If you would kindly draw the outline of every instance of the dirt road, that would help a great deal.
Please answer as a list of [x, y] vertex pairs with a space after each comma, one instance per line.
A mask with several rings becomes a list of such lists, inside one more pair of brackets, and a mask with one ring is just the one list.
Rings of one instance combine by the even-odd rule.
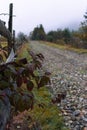
[[71, 51], [65, 50], [61, 50], [57, 48], [54, 48], [45, 44], [43, 44], [37, 41], [32, 41], [31, 40], [30, 45], [35, 52], [40, 52], [45, 56], [45, 60], [43, 66], [43, 68], [48, 70], [52, 73], [52, 77], [51, 79], [52, 83], [51, 87], [53, 90], [53, 94], [55, 95], [60, 91], [67, 91], [67, 95], [65, 100], [60, 104], [58, 104], [60, 107], [61, 111], [63, 111], [63, 115], [65, 120], [65, 124], [71, 129], [69, 130], [81, 130], [86, 127], [87, 129], [87, 54], [79, 54]]
[[57, 48], [54, 48], [50, 46], [45, 45], [47, 44], [42, 44], [39, 42], [34, 41], [30, 43], [32, 44], [31, 45], [34, 51], [35, 49], [35, 52], [41, 52], [45, 57], [45, 59], [44, 66], [50, 70], [53, 74], [57, 74], [57, 72], [62, 71], [62, 72], [66, 72], [70, 74], [70, 73], [73, 74], [71, 73], [75, 74], [73, 76], [77, 73], [79, 72], [77, 71], [83, 71], [85, 72], [87, 68], [86, 65], [87, 67], [87, 54], [77, 54], [77, 53], [65, 50], [61, 50]]

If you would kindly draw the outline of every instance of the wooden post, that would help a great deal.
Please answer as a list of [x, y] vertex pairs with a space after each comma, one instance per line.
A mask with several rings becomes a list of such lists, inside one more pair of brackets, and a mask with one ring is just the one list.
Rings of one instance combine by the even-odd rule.
[[12, 35], [12, 26], [13, 22], [12, 24], [13, 20], [12, 17], [13, 19], [13, 4], [11, 3], [9, 7], [9, 19], [8, 28]]
[[15, 53], [15, 30], [13, 30], [13, 47]]
[[[13, 22], [12, 24], [13, 20], [13, 5], [12, 2], [9, 6], [9, 15], [8, 28], [9, 32], [10, 31], [12, 37], [12, 28]], [[13, 44], [12, 46], [12, 41], [8, 41], [8, 53], [9, 55], [11, 51]], [[13, 39], [12, 38], [12, 40], [13, 40]]]

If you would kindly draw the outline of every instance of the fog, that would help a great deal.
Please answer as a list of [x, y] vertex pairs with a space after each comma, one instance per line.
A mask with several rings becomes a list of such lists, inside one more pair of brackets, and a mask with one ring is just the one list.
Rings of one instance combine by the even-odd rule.
[[[13, 17], [13, 27], [16, 31], [17, 33], [21, 31], [27, 34], [33, 30], [33, 28], [40, 24], [42, 24], [43, 25], [46, 32], [47, 32], [50, 30], [55, 30], [58, 28], [64, 28], [68, 27], [71, 29], [77, 29], [82, 21], [84, 20], [84, 18], [83, 16], [87, 10], [87, 0], [4, 0], [0, 0], [0, 14], [3, 13], [9, 13], [9, 4], [12, 3], [13, 3], [13, 12], [16, 17]], [[0, 15], [0, 19], [5, 20], [7, 24], [9, 16], [7, 15]]]

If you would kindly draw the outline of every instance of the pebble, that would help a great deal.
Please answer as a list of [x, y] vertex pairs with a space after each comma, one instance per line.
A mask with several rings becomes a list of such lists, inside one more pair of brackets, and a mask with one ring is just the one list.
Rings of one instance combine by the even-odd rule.
[[22, 128], [18, 125], [17, 128], [18, 129]]
[[87, 122], [87, 117], [86, 119], [84, 115], [83, 118], [82, 116], [83, 121]]
[[81, 111], [79, 110], [75, 110], [73, 113], [74, 116], [79, 116]]
[[84, 127], [83, 130], [87, 130], [87, 127]]

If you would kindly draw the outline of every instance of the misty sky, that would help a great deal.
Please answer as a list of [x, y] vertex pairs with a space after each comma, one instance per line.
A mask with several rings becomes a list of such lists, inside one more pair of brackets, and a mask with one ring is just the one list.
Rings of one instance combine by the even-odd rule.
[[[14, 23], [13, 21], [14, 30], [15, 29], [17, 33], [21, 31], [27, 34], [33, 30], [33, 28], [40, 24], [42, 24], [43, 25], [46, 32], [50, 31], [51, 30], [55, 30], [59, 28], [64, 28], [68, 27], [70, 28], [75, 27], [73, 28], [78, 27], [81, 22], [82, 21], [84, 20], [83, 16], [87, 10], [87, 0], [0, 0], [0, 14], [3, 13], [9, 13], [9, 3], [13, 3], [14, 7], [14, 15], [16, 15], [17, 16], [13, 18]], [[8, 21], [8, 16], [4, 16], [0, 15], [0, 19], [5, 20], [7, 23]]]

